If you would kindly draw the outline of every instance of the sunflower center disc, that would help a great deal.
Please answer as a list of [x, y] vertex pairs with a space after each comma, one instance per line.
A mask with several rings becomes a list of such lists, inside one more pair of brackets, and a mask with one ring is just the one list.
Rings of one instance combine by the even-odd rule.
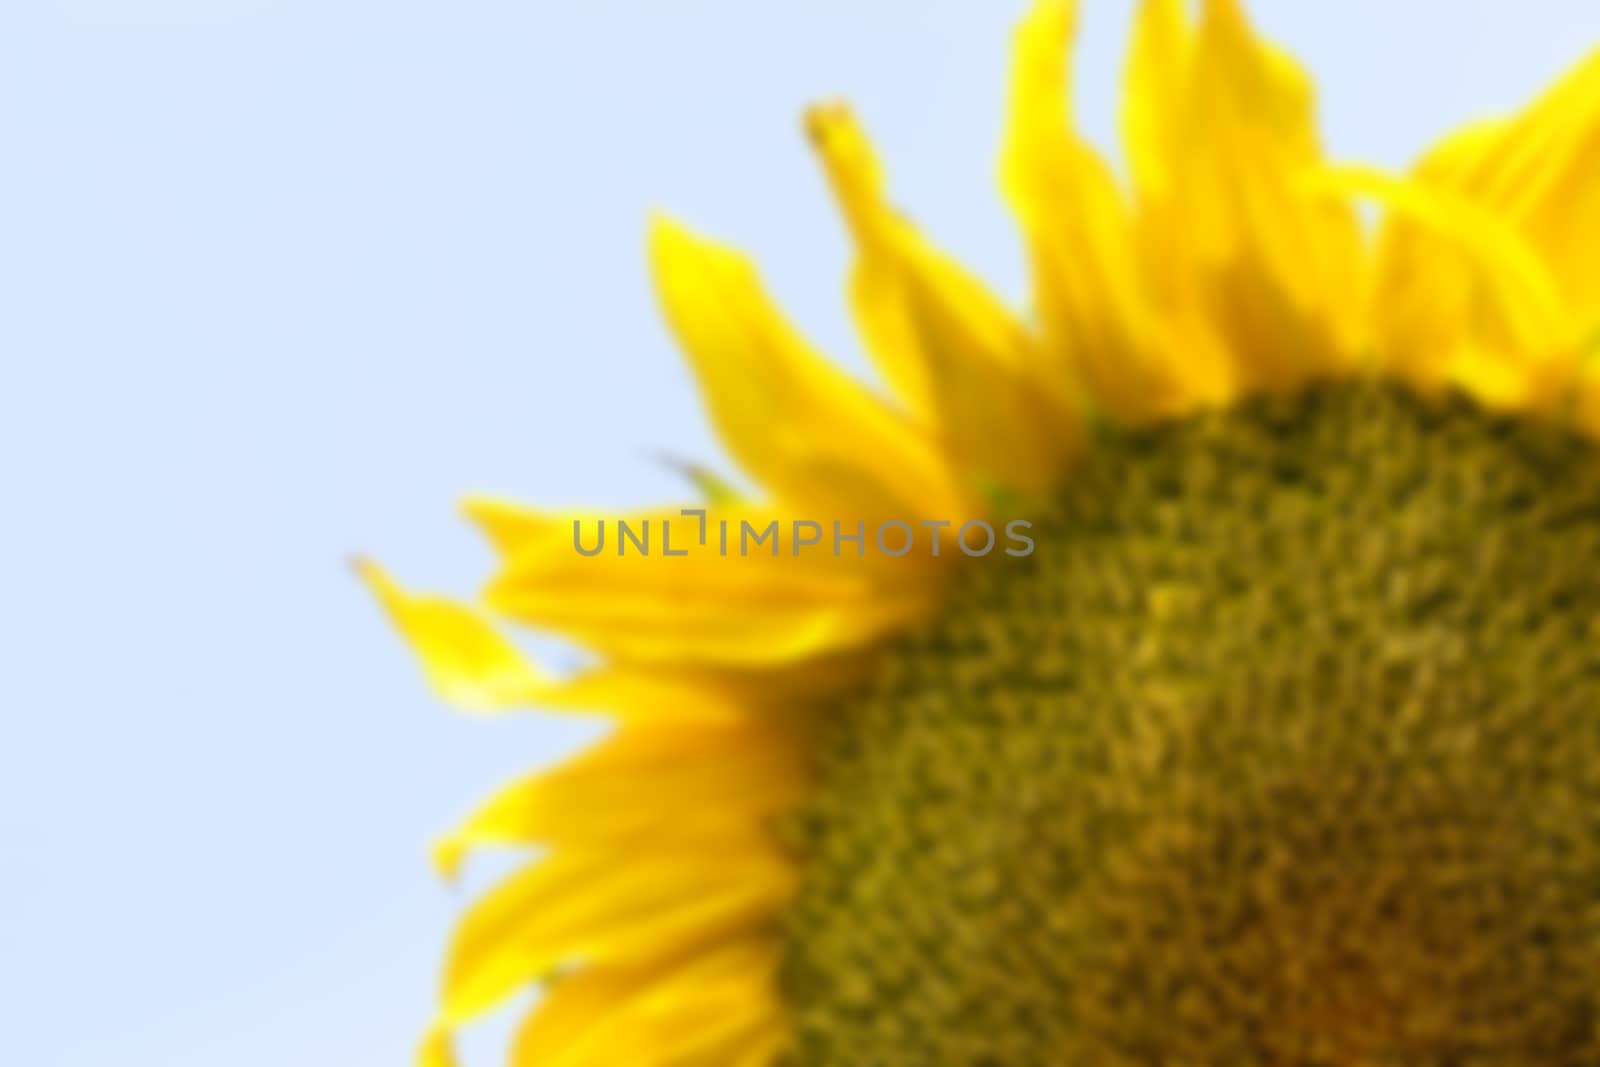
[[787, 917], [783, 989], [796, 1023], [791, 1063], [804, 1067], [1204, 1065], [1208, 1067], [1444, 1067], [1600, 1064], [1600, 448], [1554, 428], [1490, 417], [1461, 403], [1429, 405], [1391, 387], [1338, 386], [1163, 426], [1099, 444], [1046, 514], [1034, 515], [1035, 554], [982, 561], [940, 619], [899, 642], [873, 684], [837, 709], [820, 748], [818, 791], [790, 829], [806, 875]]

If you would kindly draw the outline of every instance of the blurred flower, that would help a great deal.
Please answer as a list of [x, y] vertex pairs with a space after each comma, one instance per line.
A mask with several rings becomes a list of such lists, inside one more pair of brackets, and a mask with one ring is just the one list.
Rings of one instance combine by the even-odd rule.
[[[1129, 179], [1123, 183], [1069, 125], [1068, 58], [1075, 4], [1042, 0], [1019, 27], [1002, 180], [1032, 262], [1032, 314], [1021, 320], [892, 209], [876, 156], [845, 106], [814, 108], [806, 123], [857, 248], [848, 295], [889, 397], [831, 368], [779, 314], [745, 257], [664, 220], [653, 225], [650, 252], [665, 312], [701, 382], [712, 422], [764, 495], [748, 500], [708, 478], [706, 508], [715, 522], [933, 530], [1022, 515], [1038, 548], [1021, 558], [958, 552], [712, 551], [703, 515], [675, 507], [624, 517], [677, 549], [574, 551], [600, 520], [476, 500], [467, 509], [504, 557], [485, 599], [495, 615], [580, 641], [599, 664], [568, 679], [544, 676], [475, 607], [407, 594], [370, 564], [365, 572], [443, 696], [472, 708], [575, 706], [616, 716], [615, 733], [573, 763], [505, 787], [438, 849], [446, 872], [482, 843], [546, 850], [473, 907], [457, 930], [424, 1063], [450, 1063], [449, 1032], [535, 982], [544, 992], [516, 1039], [513, 1061], [525, 1065], [1575, 1063], [1598, 1058], [1600, 658], [1600, 363], [1600, 58], [1591, 59], [1518, 116], [1450, 136], [1404, 178], [1324, 162], [1307, 77], [1251, 29], [1235, 0], [1208, 0], [1194, 22], [1182, 0], [1145, 0], [1136, 19], [1122, 115]], [[1369, 229], [1353, 203], [1365, 196], [1385, 210]]]

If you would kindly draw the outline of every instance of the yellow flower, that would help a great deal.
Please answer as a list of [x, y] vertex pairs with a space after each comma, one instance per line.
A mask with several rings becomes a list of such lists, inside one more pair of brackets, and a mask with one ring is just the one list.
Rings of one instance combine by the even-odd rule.
[[[1600, 446], [1600, 55], [1516, 116], [1450, 136], [1404, 178], [1326, 163], [1317, 142], [1311, 84], [1291, 59], [1256, 37], [1235, 0], [1144, 0], [1135, 27], [1122, 116], [1129, 180], [1121, 182], [1068, 123], [1072, 0], [1041, 0], [1019, 28], [1002, 181], [1032, 263], [1031, 313], [1019, 318], [894, 211], [875, 153], [846, 107], [816, 107], [806, 123], [857, 249], [848, 295], [889, 397], [835, 370], [783, 319], [745, 257], [661, 220], [650, 250], [663, 304], [729, 451], [764, 494], [747, 500], [708, 480], [706, 503], [618, 517], [543, 513], [483, 500], [467, 507], [504, 558], [484, 597], [489, 613], [581, 642], [598, 664], [570, 678], [541, 674], [478, 608], [406, 593], [370, 564], [365, 572], [442, 695], [469, 708], [575, 707], [616, 717], [610, 738], [568, 765], [506, 786], [438, 848], [446, 872], [485, 843], [540, 849], [536, 859], [474, 905], [457, 930], [423, 1063], [451, 1063], [450, 1032], [532, 984], [543, 991], [515, 1040], [515, 1064], [586, 1065], [1549, 1064], [1600, 1060]], [[1357, 214], [1363, 196], [1385, 209], [1375, 228]]]

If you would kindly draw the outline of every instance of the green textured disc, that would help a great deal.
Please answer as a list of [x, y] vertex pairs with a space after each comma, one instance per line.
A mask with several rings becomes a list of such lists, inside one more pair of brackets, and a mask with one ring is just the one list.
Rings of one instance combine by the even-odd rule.
[[1425, 403], [1389, 386], [1345, 384], [1099, 441], [1046, 512], [1033, 515], [1034, 555], [977, 560], [939, 619], [896, 643], [872, 685], [834, 709], [820, 749], [816, 795], [785, 830], [804, 868], [801, 892], [786, 916], [783, 990], [796, 1024], [790, 1062], [803, 1067], [1481, 1067], [1600, 1064], [1600, 449], [1559, 429], [1492, 417], [1462, 402]]

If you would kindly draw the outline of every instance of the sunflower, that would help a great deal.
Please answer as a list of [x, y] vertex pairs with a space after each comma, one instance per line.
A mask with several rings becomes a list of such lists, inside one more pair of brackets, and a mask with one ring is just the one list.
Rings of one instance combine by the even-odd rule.
[[[466, 506], [503, 558], [480, 607], [407, 593], [370, 564], [364, 571], [443, 696], [474, 709], [561, 706], [615, 717], [608, 738], [567, 765], [506, 786], [438, 848], [447, 873], [483, 844], [535, 849], [534, 859], [472, 906], [456, 932], [422, 1062], [449, 1064], [452, 1031], [531, 985], [541, 993], [514, 1041], [515, 1064], [850, 1067], [913, 1065], [1477, 1065], [1600, 1064], [1600, 432], [1600, 56], [1593, 57], [1518, 115], [1451, 135], [1402, 176], [1328, 164], [1319, 149], [1310, 83], [1292, 60], [1256, 36], [1235, 0], [1145, 0], [1136, 16], [1122, 111], [1127, 175], [1115, 174], [1070, 126], [1067, 93], [1073, 2], [1040, 0], [1019, 26], [1001, 178], [1031, 262], [1030, 314], [1017, 317], [894, 211], [877, 158], [847, 107], [816, 107], [806, 123], [857, 249], [848, 297], [887, 389], [881, 394], [834, 369], [782, 318], [745, 257], [662, 220], [649, 241], [660, 297], [728, 450], [762, 493], [742, 496], [706, 476], [703, 503], [608, 519], [476, 500]], [[593, 665], [566, 678], [543, 674], [496, 627], [503, 619], [557, 633], [593, 651]]]

